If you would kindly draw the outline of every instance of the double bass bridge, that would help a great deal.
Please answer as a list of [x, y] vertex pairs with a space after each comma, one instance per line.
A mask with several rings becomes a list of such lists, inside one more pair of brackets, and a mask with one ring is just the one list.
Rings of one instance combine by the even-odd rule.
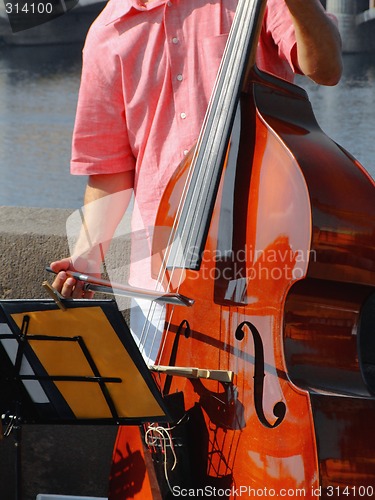
[[152, 365], [148, 368], [153, 372], [161, 373], [172, 376], [178, 376], [187, 378], [192, 379], [201, 379], [214, 380], [223, 383], [232, 383], [234, 375], [232, 371], [224, 370], [214, 370], [202, 368], [190, 367], [183, 367], [163, 365]]

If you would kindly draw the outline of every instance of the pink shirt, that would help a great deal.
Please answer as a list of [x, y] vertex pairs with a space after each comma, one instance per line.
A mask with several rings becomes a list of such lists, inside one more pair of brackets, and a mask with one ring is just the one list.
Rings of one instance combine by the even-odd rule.
[[[173, 171], [196, 141], [238, 0], [154, 0], [145, 6], [138, 4], [136, 0], [111, 0], [90, 29], [83, 53], [83, 71], [73, 141], [71, 173], [87, 175], [135, 170], [135, 194], [139, 212], [133, 223], [133, 230], [138, 231], [153, 225], [160, 198]], [[258, 67], [292, 81], [296, 65], [294, 32], [289, 13], [283, 0], [268, 0], [257, 56]]]

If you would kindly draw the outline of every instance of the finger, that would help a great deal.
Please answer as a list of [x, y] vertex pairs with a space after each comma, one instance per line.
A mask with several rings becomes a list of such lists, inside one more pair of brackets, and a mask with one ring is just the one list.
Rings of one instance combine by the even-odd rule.
[[71, 268], [72, 268], [71, 258], [66, 258], [51, 263], [50, 266], [53, 271], [57, 273], [61, 271], [67, 270]]
[[63, 271], [57, 274], [52, 284], [53, 288], [55, 288], [58, 292], [62, 293], [63, 288], [65, 283], [67, 279], [68, 278], [66, 273]]
[[82, 299], [83, 298], [87, 299], [91, 299], [95, 296], [94, 295], [95, 292], [88, 290], [83, 289]]
[[84, 291], [83, 287], [84, 285], [82, 282], [73, 280], [75, 281], [74, 287], [72, 291], [71, 296], [74, 298], [82, 298], [84, 295]]
[[[74, 278], [69, 277], [63, 282], [60, 293], [63, 297], [67, 298], [72, 297], [75, 289], [76, 281]], [[61, 274], [63, 273], [58, 273]]]

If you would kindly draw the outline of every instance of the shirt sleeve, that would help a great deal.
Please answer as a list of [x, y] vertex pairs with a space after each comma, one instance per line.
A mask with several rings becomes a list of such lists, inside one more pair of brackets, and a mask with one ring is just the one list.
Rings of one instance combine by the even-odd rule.
[[259, 68], [287, 80], [292, 81], [295, 73], [300, 73], [297, 56], [295, 31], [288, 8], [283, 0], [268, 0], [258, 48], [257, 59], [257, 64]]
[[113, 37], [106, 36], [105, 27], [102, 28], [103, 33], [97, 33], [93, 26], [88, 34], [83, 51], [83, 64], [76, 116], [73, 134], [71, 168], [71, 174], [90, 175], [108, 173], [118, 173], [134, 169], [135, 161], [129, 142], [127, 130], [121, 79], [121, 63], [112, 47]]
[[[261, 34], [257, 58], [257, 63], [259, 68], [274, 74], [289, 81], [293, 81], [294, 74], [302, 74], [298, 64], [297, 47], [294, 25], [289, 11], [284, 0], [268, 0]], [[332, 14], [326, 13], [327, 17], [337, 24], [337, 18]]]
[[288, 9], [284, 1], [280, 2], [279, 0], [270, 0], [267, 2], [272, 14], [267, 17], [267, 30], [269, 35], [271, 35], [274, 42], [278, 48], [279, 57], [287, 61], [293, 68], [298, 65], [294, 49], [296, 42], [294, 26]]

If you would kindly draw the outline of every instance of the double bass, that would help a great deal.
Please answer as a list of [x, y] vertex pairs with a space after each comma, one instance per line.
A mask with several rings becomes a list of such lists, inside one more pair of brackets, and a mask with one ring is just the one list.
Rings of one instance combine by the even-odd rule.
[[166, 305], [164, 334], [153, 372], [164, 399], [174, 417], [172, 423], [155, 422], [139, 427], [122, 427], [118, 433], [111, 471], [109, 499], [167, 499], [180, 496], [234, 499], [239, 497], [368, 498], [375, 496], [375, 432], [372, 425], [375, 420], [375, 199], [374, 182], [358, 162], [319, 129], [305, 90], [256, 69], [255, 53], [266, 0], [240, 0], [201, 133], [195, 146], [169, 182], [158, 211], [153, 251], [153, 271], [168, 290], [191, 298], [191, 307]]

